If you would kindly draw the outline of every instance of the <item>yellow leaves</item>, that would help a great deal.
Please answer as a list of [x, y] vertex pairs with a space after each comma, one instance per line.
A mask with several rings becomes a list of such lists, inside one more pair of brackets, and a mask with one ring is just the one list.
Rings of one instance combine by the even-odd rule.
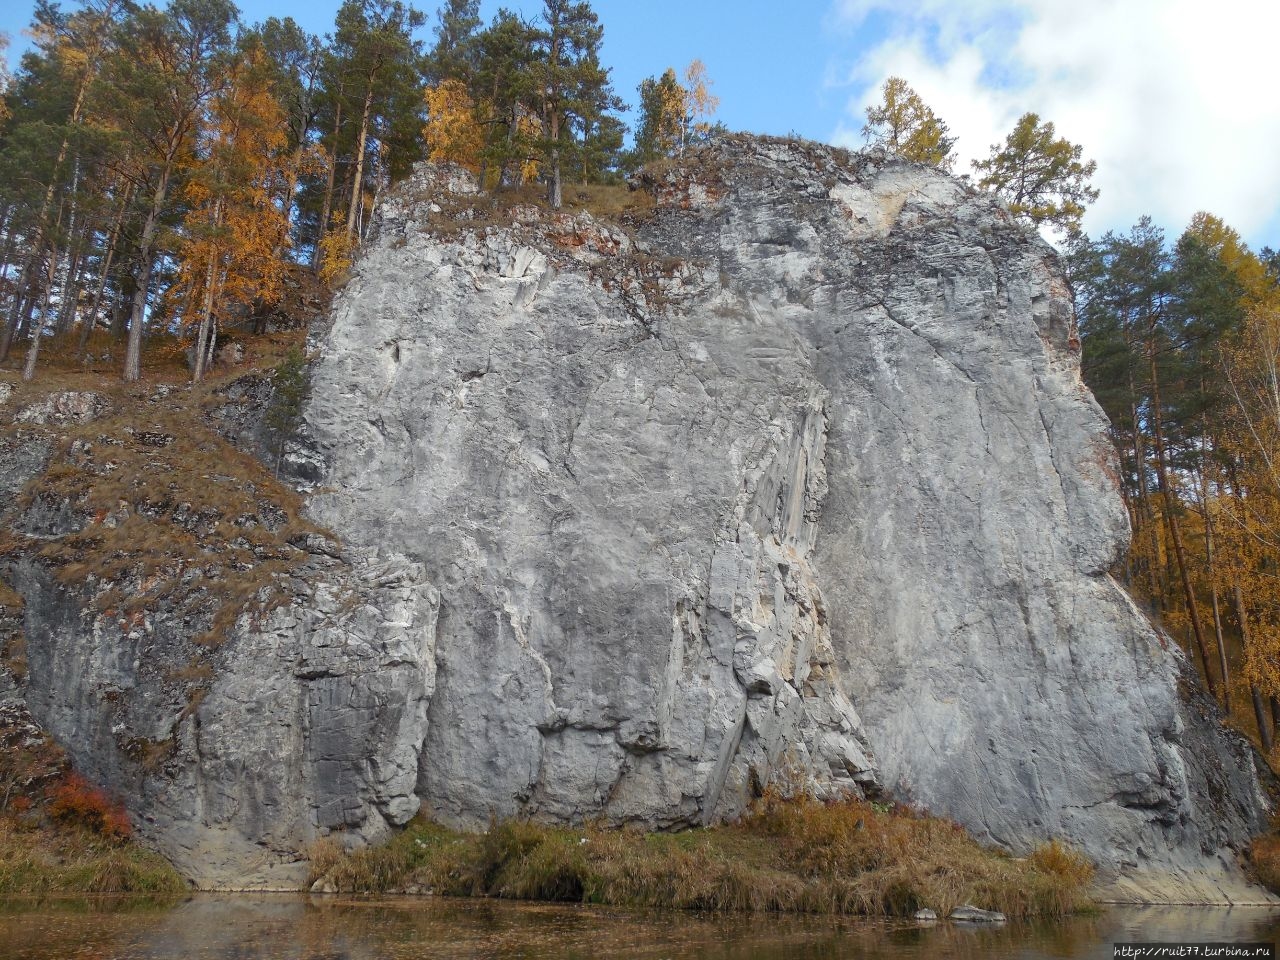
[[344, 224], [339, 217], [332, 228], [328, 231], [320, 242], [321, 257], [320, 270], [320, 279], [330, 287], [340, 280], [352, 266], [355, 243], [353, 239], [345, 230]]
[[677, 81], [674, 70], [669, 68], [659, 80], [654, 92], [657, 110], [654, 133], [656, 144], [662, 153], [673, 154], [682, 148], [684, 137], [684, 129], [687, 113], [687, 92]]
[[681, 154], [692, 139], [709, 134], [711, 126], [708, 121], [718, 107], [720, 100], [709, 92], [712, 85], [703, 62], [695, 58], [684, 71], [684, 83], [680, 82], [673, 68], [668, 68], [658, 79], [648, 78], [639, 86], [641, 119], [637, 133], [637, 153], [646, 161], [655, 157]]
[[482, 128], [477, 120], [475, 105], [462, 80], [448, 79], [424, 91], [428, 116], [423, 132], [428, 146], [428, 160], [437, 163], [455, 163], [474, 172], [478, 171], [484, 144]]
[[909, 85], [904, 79], [892, 75], [882, 85], [882, 103], [867, 108], [867, 122], [861, 131], [868, 144], [880, 146], [909, 160], [950, 171], [954, 161], [951, 152], [955, 139], [947, 136], [948, 127]]
[[1194, 215], [1184, 235], [1198, 240], [1220, 260], [1222, 264], [1241, 286], [1246, 306], [1258, 304], [1275, 295], [1275, 288], [1260, 260], [1245, 245], [1237, 231], [1212, 214], [1202, 211]]
[[705, 135], [710, 129], [709, 118], [714, 115], [720, 104], [719, 98], [710, 93], [710, 89], [713, 83], [708, 76], [705, 64], [699, 59], [694, 59], [686, 68], [684, 75], [684, 102], [682, 114], [689, 129]]
[[203, 316], [202, 305], [208, 303], [215, 319], [231, 319], [251, 305], [268, 305], [278, 300], [284, 268], [282, 254], [289, 244], [287, 218], [275, 201], [279, 186], [289, 175], [290, 165], [301, 158], [288, 155], [282, 110], [269, 91], [264, 54], [252, 47], [228, 67], [224, 89], [213, 101], [183, 193], [189, 206], [178, 251], [184, 322], [193, 322]]

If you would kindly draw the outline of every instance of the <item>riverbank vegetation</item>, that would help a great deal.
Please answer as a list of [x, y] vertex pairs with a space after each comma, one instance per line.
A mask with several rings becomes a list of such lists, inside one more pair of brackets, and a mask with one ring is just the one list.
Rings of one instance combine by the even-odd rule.
[[1273, 893], [1280, 894], [1280, 834], [1274, 831], [1255, 839], [1250, 848], [1248, 860], [1254, 876], [1257, 881]]
[[334, 841], [322, 841], [310, 851], [314, 888], [349, 894], [414, 893], [717, 911], [764, 911], [905, 916], [925, 907], [944, 917], [962, 903], [999, 911], [1011, 918], [1064, 915], [1085, 908], [1094, 870], [1084, 858], [1058, 843], [1048, 843], [1021, 860], [981, 846], [954, 822], [865, 802], [825, 804], [812, 800], [767, 798], [739, 823], [659, 835], [590, 825], [574, 828], [552, 827], [521, 820], [504, 821], [479, 834], [457, 832], [420, 819], [385, 845], [343, 854]]
[[133, 842], [131, 824], [120, 801], [70, 768], [62, 751], [21, 712], [7, 707], [0, 719], [0, 896], [27, 896], [81, 894], [141, 894], [155, 896], [178, 896], [189, 889], [187, 883], [167, 861]]

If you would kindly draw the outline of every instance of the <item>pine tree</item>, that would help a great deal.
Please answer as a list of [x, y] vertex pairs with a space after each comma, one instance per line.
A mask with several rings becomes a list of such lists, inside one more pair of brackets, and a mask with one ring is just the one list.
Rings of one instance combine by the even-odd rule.
[[123, 169], [147, 204], [136, 250], [137, 273], [129, 323], [124, 374], [125, 381], [137, 380], [141, 374], [141, 347], [159, 235], [173, 183], [192, 157], [198, 131], [211, 100], [219, 93], [228, 76], [224, 62], [231, 53], [231, 29], [236, 20], [236, 9], [228, 0], [174, 0], [164, 13], [145, 7], [129, 21], [120, 41], [120, 55], [112, 59], [106, 115], [116, 130], [128, 131], [132, 148]]
[[1027, 113], [1021, 117], [1003, 144], [992, 145], [989, 159], [975, 162], [972, 166], [983, 175], [978, 182], [981, 188], [993, 191], [1003, 199], [1015, 215], [1024, 217], [1037, 226], [1046, 225], [1067, 233], [1079, 229], [1086, 207], [1097, 199], [1099, 193], [1089, 182], [1096, 170], [1096, 161], [1081, 162], [1083, 148], [1055, 135], [1054, 125], [1049, 122], [1042, 123], [1036, 113]]
[[574, 123], [582, 126], [609, 109], [617, 109], [623, 106], [612, 92], [607, 69], [600, 66], [599, 51], [603, 37], [603, 29], [589, 3], [570, 0], [545, 0], [544, 26], [537, 36], [538, 46], [534, 62], [548, 181], [548, 201], [554, 210], [562, 206], [563, 161], [576, 147], [571, 135]]
[[951, 151], [956, 139], [948, 136], [948, 127], [901, 77], [891, 76], [883, 83], [881, 103], [866, 108], [867, 121], [862, 130], [862, 135], [868, 145], [881, 147], [908, 160], [951, 171], [955, 159]]
[[639, 102], [639, 121], [636, 132], [632, 161], [636, 167], [665, 156], [673, 156], [680, 148], [685, 117], [687, 113], [686, 90], [680, 83], [673, 68], [669, 68], [658, 78], [648, 77], [638, 86]]
[[[84, 230], [89, 212], [81, 177], [90, 173], [81, 160], [102, 143], [84, 118], [96, 89], [101, 89], [99, 69], [111, 52], [113, 33], [122, 8], [119, 0], [95, 0], [73, 15], [63, 14], [55, 5], [40, 0], [30, 30], [38, 51], [23, 58], [23, 74], [13, 96], [19, 125], [4, 146], [7, 181], [25, 185], [10, 195], [16, 202], [8, 226], [11, 239], [21, 229], [23, 251], [16, 291], [0, 345], [0, 359], [6, 357], [23, 318], [32, 319], [39, 304], [38, 320], [28, 324], [32, 334], [23, 376], [30, 379], [34, 374], [41, 336], [47, 322], [59, 269], [73, 281], [84, 245]], [[64, 308], [74, 292], [65, 280], [61, 294]]]
[[[349, 240], [356, 238], [364, 219], [367, 175], [370, 157], [378, 157], [378, 146], [392, 140], [417, 142], [421, 127], [420, 81], [422, 64], [421, 44], [411, 34], [426, 21], [420, 12], [396, 0], [345, 0], [337, 15], [336, 28], [332, 43], [330, 75], [336, 80], [340, 105], [354, 124], [353, 168], [344, 230]], [[397, 165], [406, 169], [411, 161], [397, 158]], [[412, 122], [412, 130], [406, 133], [405, 122]]]
[[507, 10], [501, 10], [490, 25], [476, 37], [478, 63], [473, 85], [484, 131], [480, 174], [482, 183], [487, 183], [491, 170], [496, 171], [496, 182], [501, 185], [507, 182], [513, 167], [521, 174], [537, 172], [528, 169], [537, 151], [537, 132], [533, 120], [537, 113], [537, 88], [533, 65], [537, 30]]
[[477, 34], [482, 23], [479, 13], [479, 0], [447, 0], [446, 5], [437, 11], [436, 42], [427, 59], [426, 74], [433, 87], [446, 80], [460, 81], [468, 87], [472, 86], [478, 66]]
[[268, 65], [268, 82], [271, 95], [282, 110], [290, 155], [280, 187], [280, 205], [290, 226], [297, 224], [298, 232], [294, 247], [310, 246], [318, 242], [318, 237], [306, 234], [295, 212], [300, 186], [305, 178], [328, 174], [328, 158], [312, 138], [320, 114], [323, 50], [319, 38], [306, 33], [291, 18], [269, 18], [244, 42], [260, 44]]

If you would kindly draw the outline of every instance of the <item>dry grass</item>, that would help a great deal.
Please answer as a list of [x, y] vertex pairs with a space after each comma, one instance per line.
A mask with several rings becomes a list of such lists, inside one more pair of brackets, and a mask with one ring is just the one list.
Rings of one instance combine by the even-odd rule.
[[18, 496], [17, 509], [74, 517], [75, 531], [53, 539], [6, 532], [0, 554], [36, 557], [69, 586], [98, 583], [93, 603], [98, 612], [117, 617], [127, 625], [160, 602], [179, 603], [192, 622], [208, 624], [200, 643], [215, 648], [244, 611], [260, 618], [284, 597], [275, 587], [307, 557], [289, 542], [320, 531], [301, 517], [302, 501], [253, 455], [238, 449], [208, 423], [205, 412], [220, 401], [216, 390], [231, 378], [278, 364], [303, 334], [297, 332], [252, 338], [247, 364], [193, 386], [186, 384], [186, 369], [176, 342], [167, 356], [163, 337], [148, 345], [154, 369], [178, 374], [166, 391], [156, 392], [156, 382], [128, 385], [88, 372], [57, 367], [57, 351], [51, 351], [50, 366], [34, 383], [20, 385], [11, 404], [25, 405], [60, 390], [94, 390], [107, 398], [108, 413], [90, 422], [45, 428], [58, 444], [48, 468]]
[[1249, 850], [1248, 859], [1251, 870], [1257, 881], [1273, 893], [1280, 894], [1280, 834], [1274, 831], [1255, 838]]
[[88, 893], [97, 894], [128, 893], [158, 895], [180, 895], [189, 887], [172, 866], [158, 856], [131, 844], [123, 844], [80, 829], [30, 828], [6, 818], [0, 820], [0, 896]]
[[1001, 911], [1012, 917], [1057, 916], [1085, 907], [1093, 868], [1078, 855], [1054, 842], [1019, 860], [981, 847], [951, 822], [856, 802], [828, 806], [816, 802], [771, 800], [736, 824], [667, 835], [589, 826], [574, 829], [545, 826], [519, 820], [495, 824], [485, 834], [461, 834], [421, 820], [386, 845], [342, 855], [333, 844], [321, 844], [312, 852], [312, 879], [323, 877], [341, 893], [383, 893], [417, 885], [444, 895], [562, 901], [714, 911], [768, 911], [903, 916], [927, 906], [944, 916], [962, 902]]
[[656, 199], [648, 190], [634, 190], [624, 185], [600, 184], [565, 184], [562, 191], [563, 204], [560, 211], [553, 211], [548, 203], [545, 187], [534, 185], [503, 189], [469, 196], [452, 196], [424, 195], [412, 198], [424, 205], [430, 202], [438, 204], [444, 212], [430, 219], [430, 229], [439, 236], [452, 237], [469, 232], [480, 232], [491, 227], [506, 227], [533, 214], [542, 219], [585, 212], [605, 224], [615, 224], [628, 228], [651, 217], [656, 209]]

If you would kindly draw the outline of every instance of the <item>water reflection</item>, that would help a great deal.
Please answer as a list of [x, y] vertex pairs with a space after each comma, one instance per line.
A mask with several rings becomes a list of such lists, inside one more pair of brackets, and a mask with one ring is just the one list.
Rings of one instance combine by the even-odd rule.
[[114, 960], [396, 960], [474, 960], [584, 960], [606, 956], [634, 960], [806, 960], [953, 958], [957, 960], [1046, 960], [1052, 958], [1110, 958], [1113, 940], [1274, 941], [1280, 932], [1280, 911], [1258, 908], [1116, 908], [1059, 923], [1011, 924], [993, 927], [781, 917], [709, 916], [556, 906], [431, 899], [361, 901], [292, 897], [200, 897], [166, 907], [128, 902], [65, 902], [38, 905], [13, 901], [0, 904], [0, 958]]

